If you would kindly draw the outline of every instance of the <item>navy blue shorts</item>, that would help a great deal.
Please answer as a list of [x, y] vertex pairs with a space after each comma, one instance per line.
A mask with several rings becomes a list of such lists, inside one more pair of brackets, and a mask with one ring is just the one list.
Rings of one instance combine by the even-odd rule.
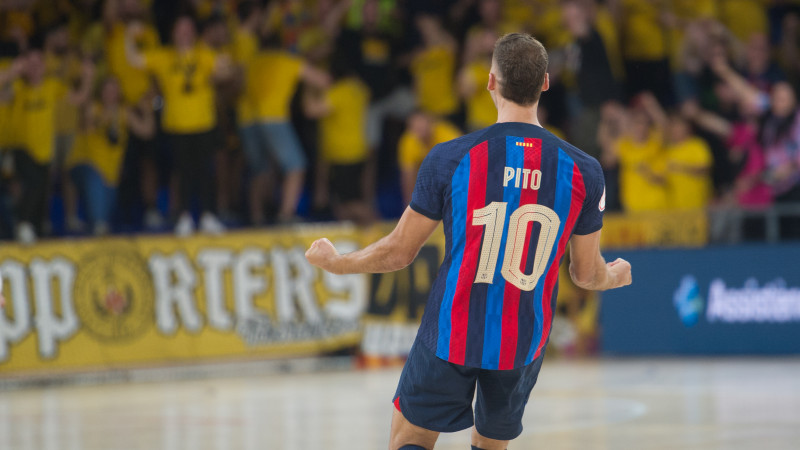
[[[491, 370], [467, 367], [451, 363], [439, 358], [417, 339], [413, 345], [401, 375], [398, 387], [393, 400], [395, 406], [410, 423], [426, 429], [441, 432], [454, 432], [469, 428], [474, 424], [478, 432], [485, 437], [498, 440], [511, 440], [520, 435], [523, 429], [521, 419], [531, 391], [537, 380], [544, 354], [527, 366], [511, 370]], [[475, 409], [473, 414], [473, 399], [475, 399]]]

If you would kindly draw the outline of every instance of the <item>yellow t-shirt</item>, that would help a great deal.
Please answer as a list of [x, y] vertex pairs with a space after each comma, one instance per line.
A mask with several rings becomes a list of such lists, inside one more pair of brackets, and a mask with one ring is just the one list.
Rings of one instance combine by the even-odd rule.
[[469, 76], [476, 87], [476, 89], [470, 98], [467, 99], [466, 103], [467, 123], [470, 129], [475, 130], [487, 127], [495, 123], [497, 119], [497, 110], [489, 92], [486, 88], [488, 81], [488, 75], [490, 68], [490, 63], [483, 61], [475, 61], [467, 67], [467, 76]]
[[45, 78], [39, 85], [34, 86], [20, 80], [14, 83], [13, 90], [14, 98], [11, 113], [11, 144], [25, 150], [38, 164], [48, 164], [52, 161], [56, 131], [56, 115], [59, 104], [64, 100], [67, 92], [66, 86], [59, 80], [52, 78]]
[[[666, 163], [667, 169], [666, 174], [668, 198], [668, 206], [672, 209], [679, 209], [683, 210], [705, 208], [709, 203], [712, 192], [712, 181], [710, 177], [710, 170], [713, 163], [712, 154], [704, 140], [694, 137], [681, 143], [668, 146], [666, 150]], [[692, 174], [682, 170], [676, 170], [672, 165], [689, 166], [695, 168], [707, 168], [708, 173], [701, 175]]]
[[330, 109], [330, 113], [320, 121], [320, 144], [322, 157], [330, 163], [339, 164], [352, 164], [364, 161], [368, 154], [368, 146], [365, 134], [365, 125], [369, 103], [369, 89], [360, 81], [354, 78], [347, 78], [335, 83], [325, 95], [327, 103]]
[[663, 28], [660, 21], [659, 5], [650, 0], [623, 0], [623, 17], [622, 32], [623, 54], [626, 59], [652, 61], [667, 58], [667, 45]]
[[121, 166], [123, 162], [128, 138], [127, 123], [127, 117], [124, 109], [119, 109], [116, 115], [106, 110], [99, 103], [92, 105], [89, 114], [92, 124], [90, 128], [80, 131], [76, 137], [73, 151], [69, 159], [69, 165], [88, 164], [95, 168], [101, 175], [108, 185], [115, 186], [119, 184]]
[[271, 50], [260, 53], [253, 58], [248, 69], [246, 91], [251, 99], [255, 120], [266, 122], [283, 122], [289, 120], [291, 99], [296, 90], [304, 63], [302, 59], [288, 52]]
[[217, 55], [205, 45], [198, 45], [181, 56], [173, 47], [157, 49], [145, 53], [145, 64], [148, 70], [155, 74], [164, 98], [164, 106], [162, 118], [163, 130], [169, 133], [180, 134], [202, 133], [213, 129], [216, 124], [215, 90], [212, 79]]
[[642, 143], [638, 143], [626, 137], [620, 139], [617, 143], [620, 167], [620, 195], [622, 204], [626, 212], [656, 211], [665, 209], [667, 205], [666, 187], [660, 183], [656, 183], [641, 172], [642, 165], [654, 173], [663, 173], [664, 159], [662, 138], [660, 133], [653, 131], [646, 141]]
[[420, 108], [428, 112], [439, 115], [447, 115], [455, 112], [458, 106], [454, 85], [454, 75], [456, 59], [454, 52], [446, 46], [435, 46], [422, 52], [413, 59], [410, 69], [415, 83], [417, 98]]
[[766, 2], [762, 0], [725, 0], [720, 3], [720, 17], [722, 21], [738, 39], [746, 42], [752, 34], [761, 33], [767, 33], [768, 28], [767, 7]]
[[568, 30], [564, 27], [559, 0], [545, 0], [537, 2], [538, 4], [534, 9], [528, 2], [522, 2], [525, 8], [531, 11], [532, 16], [530, 21], [536, 37], [541, 39], [547, 48], [554, 48], [566, 46], [573, 40]]
[[[110, 73], [118, 79], [123, 97], [128, 104], [137, 104], [151, 87], [151, 78], [146, 70], [133, 67], [129, 63], [125, 51], [125, 26], [121, 24], [115, 24], [108, 34], [106, 42], [106, 54]], [[144, 53], [150, 51], [158, 47], [158, 36], [156, 30], [151, 26], [146, 26], [142, 34], [137, 40], [137, 48]]]
[[437, 121], [433, 126], [430, 142], [424, 142], [416, 135], [408, 131], [404, 132], [400, 139], [398, 146], [398, 162], [401, 169], [407, 169], [416, 170], [420, 165], [432, 147], [440, 143], [455, 139], [462, 135], [461, 131], [456, 127], [447, 121]]
[[258, 49], [258, 44], [257, 39], [253, 34], [239, 29], [235, 34], [232, 44], [233, 56], [233, 60], [243, 72], [245, 82], [237, 102], [237, 122], [240, 127], [246, 126], [255, 120], [255, 113], [251, 98], [252, 93], [248, 91], [249, 84], [247, 84], [249, 67], [252, 60], [257, 53]]

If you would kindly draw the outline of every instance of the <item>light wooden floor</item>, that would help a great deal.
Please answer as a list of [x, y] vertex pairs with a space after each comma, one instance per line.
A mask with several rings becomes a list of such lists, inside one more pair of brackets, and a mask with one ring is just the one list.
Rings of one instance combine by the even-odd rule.
[[[400, 370], [383, 370], [253, 376], [177, 382], [117, 384], [88, 387], [60, 387], [0, 392], [0, 449], [26, 450], [75, 449], [227, 449], [346, 450], [386, 448], [391, 410], [390, 402]], [[525, 416], [523, 435], [508, 448], [518, 449], [800, 449], [800, 359], [732, 359], [556, 361], [546, 362]], [[468, 449], [468, 431], [441, 436], [437, 449]]]

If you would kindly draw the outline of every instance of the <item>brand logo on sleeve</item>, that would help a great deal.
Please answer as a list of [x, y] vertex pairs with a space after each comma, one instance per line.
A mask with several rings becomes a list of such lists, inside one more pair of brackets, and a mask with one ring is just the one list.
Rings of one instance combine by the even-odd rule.
[[599, 202], [599, 209], [601, 212], [605, 210], [606, 204], [606, 191], [604, 187], [604, 191]]

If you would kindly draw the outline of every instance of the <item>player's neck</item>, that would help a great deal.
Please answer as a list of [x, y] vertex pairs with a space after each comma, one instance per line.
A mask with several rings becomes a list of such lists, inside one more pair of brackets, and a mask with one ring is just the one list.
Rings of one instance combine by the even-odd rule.
[[538, 102], [531, 106], [522, 106], [512, 102], [500, 99], [498, 103], [498, 116], [497, 123], [516, 122], [527, 123], [542, 127], [541, 126], [537, 117], [538, 106]]

